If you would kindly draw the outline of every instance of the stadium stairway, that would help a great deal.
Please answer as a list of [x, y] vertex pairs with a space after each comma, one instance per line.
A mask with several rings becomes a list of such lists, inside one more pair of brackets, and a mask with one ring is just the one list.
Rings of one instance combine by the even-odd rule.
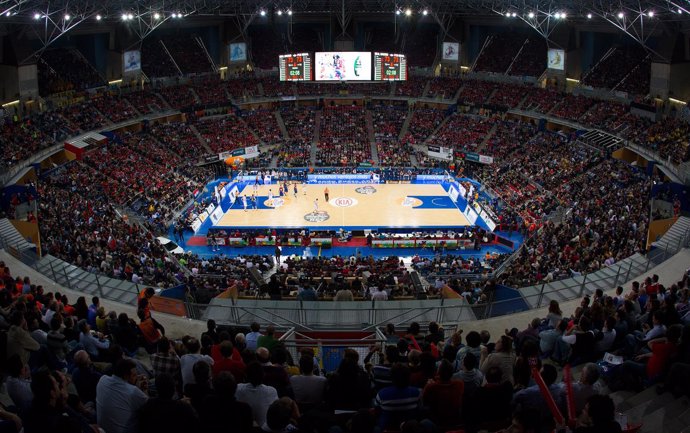
[[678, 218], [668, 231], [657, 240], [652, 243], [654, 247], [662, 251], [675, 251], [676, 248], [684, 242], [687, 242], [688, 238], [690, 235], [690, 218], [682, 216]]
[[27, 241], [17, 230], [7, 217], [0, 219], [0, 246], [4, 245], [8, 248], [14, 249], [19, 253], [26, 251], [32, 251], [36, 249], [36, 245]]
[[413, 112], [412, 110], [408, 110], [408, 112], [406, 116], [400, 131], [398, 139], [402, 139], [407, 134], [411, 120], [413, 116]]
[[115, 279], [89, 272], [48, 254], [42, 257], [35, 265], [36, 269], [41, 273], [52, 278], [55, 282], [63, 286], [84, 294], [93, 295], [130, 305], [135, 305], [138, 295], [140, 287], [129, 281]]
[[290, 140], [290, 137], [281, 114], [279, 110], [275, 110], [274, 113], [275, 118], [281, 132], [282, 136], [284, 140]]
[[639, 393], [628, 391], [618, 391], [609, 394], [616, 406], [616, 411], [626, 417], [629, 424], [634, 425], [643, 423], [639, 433], [690, 433], [690, 399], [684, 396], [677, 399], [669, 392], [658, 395], [656, 391], [656, 386], [652, 386]]
[[190, 124], [188, 125], [190, 129], [196, 137], [201, 146], [202, 146], [207, 153], [211, 154], [215, 153], [208, 145], [198, 131], [194, 125]]
[[431, 84], [431, 80], [427, 80], [424, 88], [420, 96], [420, 98], [425, 98], [429, 90]]

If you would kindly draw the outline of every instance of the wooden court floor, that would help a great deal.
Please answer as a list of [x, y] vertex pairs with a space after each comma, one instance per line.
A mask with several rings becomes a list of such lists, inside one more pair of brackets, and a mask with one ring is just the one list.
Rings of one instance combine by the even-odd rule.
[[[251, 203], [248, 199], [248, 211], [244, 212], [241, 196], [245, 194], [249, 197], [254, 190], [254, 186], [247, 186], [241, 191], [237, 201], [221, 218], [216, 227], [273, 227], [277, 228], [318, 227], [368, 228], [373, 227], [432, 227], [465, 226], [470, 225], [467, 219], [452, 202], [441, 185], [435, 184], [374, 184], [370, 185], [350, 184], [314, 184], [308, 185], [298, 184], [298, 195], [294, 197], [291, 184], [289, 194], [283, 197], [275, 197], [271, 202], [268, 198], [269, 189], [277, 196], [278, 185], [258, 185], [257, 193], [259, 208], [255, 210], [251, 209]], [[324, 190], [327, 186], [329, 190], [329, 202], [325, 203]], [[314, 200], [318, 198], [318, 211], [315, 211]]]

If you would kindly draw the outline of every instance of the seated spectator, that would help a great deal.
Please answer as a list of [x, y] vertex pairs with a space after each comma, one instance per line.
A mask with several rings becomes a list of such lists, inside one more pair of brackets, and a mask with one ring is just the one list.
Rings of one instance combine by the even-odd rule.
[[186, 384], [184, 387], [184, 393], [185, 397], [189, 398], [192, 406], [198, 411], [199, 411], [204, 400], [211, 392], [211, 367], [205, 360], [198, 360], [193, 367], [193, 371], [194, 382]]
[[414, 419], [418, 416], [421, 403], [421, 389], [410, 386], [410, 371], [408, 367], [403, 364], [397, 363], [391, 367], [391, 385], [382, 389], [377, 393], [375, 401], [375, 407], [380, 411], [379, 420], [379, 425], [382, 429], [389, 428], [397, 428], [403, 422]]
[[574, 433], [622, 433], [621, 425], [615, 421], [615, 406], [613, 400], [608, 395], [592, 395], [587, 401], [583, 412], [585, 420], [575, 429]]
[[512, 384], [514, 383], [513, 374], [513, 367], [515, 363], [516, 357], [513, 351], [512, 338], [504, 335], [496, 342], [494, 352], [489, 354], [486, 346], [482, 346], [481, 351], [480, 366], [480, 370], [486, 375], [491, 367], [497, 367], [502, 371], [501, 382], [506, 381], [510, 382]]
[[430, 410], [430, 418], [437, 428], [446, 429], [446, 430], [456, 426], [460, 423], [460, 415], [464, 397], [464, 381], [453, 379], [453, 370], [452, 366], [448, 361], [444, 360], [438, 370], [438, 379], [429, 382], [423, 389], [422, 398], [423, 406]]
[[184, 388], [189, 384], [195, 383], [195, 376], [193, 372], [194, 367], [198, 361], [204, 361], [211, 367], [214, 363], [213, 359], [207, 355], [200, 354], [201, 346], [198, 339], [194, 338], [190, 338], [185, 345], [188, 352], [180, 357], [180, 364], [182, 379], [182, 384]]
[[[538, 412], [542, 427], [547, 427], [549, 431], [556, 426], [553, 425], [553, 417], [545, 401], [539, 386], [535, 384], [519, 391], [513, 395], [513, 405], [524, 410], [532, 410]], [[555, 401], [558, 402], [563, 398], [562, 389], [555, 383], [558, 375], [558, 372], [554, 366], [549, 364], [542, 365], [540, 374]]]
[[7, 370], [8, 376], [5, 382], [7, 393], [21, 414], [26, 413], [31, 406], [33, 398], [33, 394], [31, 390], [31, 374], [27, 364], [22, 364], [19, 355], [15, 354], [7, 360]]
[[141, 432], [152, 431], [163, 431], [167, 433], [184, 433], [192, 431], [198, 427], [199, 419], [197, 413], [191, 405], [187, 402], [178, 400], [174, 400], [175, 390], [175, 380], [171, 375], [163, 373], [155, 378], [155, 388], [157, 393], [157, 397], [149, 399], [139, 410], [139, 427]]
[[123, 359], [117, 362], [114, 367], [112, 376], [103, 376], [99, 381], [96, 392], [96, 399], [98, 423], [107, 433], [126, 433], [138, 431], [138, 412], [147, 401], [148, 380], [137, 374], [136, 365], [132, 360]]
[[505, 427], [510, 423], [511, 405], [511, 401], [513, 396], [512, 383], [502, 380], [502, 370], [497, 365], [489, 368], [485, 376], [486, 380], [484, 385], [476, 390], [472, 399], [467, 401], [468, 405], [463, 408], [464, 419], [468, 427], [473, 431], [482, 427], [490, 430]]
[[299, 367], [300, 375], [290, 376], [290, 381], [295, 400], [302, 408], [307, 407], [314, 406], [321, 403], [324, 397], [327, 380], [325, 376], [318, 376], [314, 375], [314, 360], [312, 356], [302, 355], [299, 361]]
[[251, 408], [254, 422], [258, 425], [263, 426], [266, 420], [266, 414], [270, 405], [279, 398], [275, 388], [263, 384], [264, 372], [262, 365], [257, 362], [253, 362], [247, 365], [247, 379], [248, 383], [239, 384], [235, 394], [237, 401], [247, 403]]
[[74, 355], [74, 361], [75, 367], [72, 371], [72, 383], [74, 384], [82, 403], [86, 404], [90, 402], [95, 404], [97, 396], [97, 387], [102, 375], [95, 368], [88, 353], [84, 350], [79, 350]]
[[[199, 412], [203, 432], [216, 433], [227, 432], [229, 431], [241, 433], [251, 431], [253, 422], [252, 409], [249, 404], [236, 400], [235, 394], [238, 386], [232, 374], [227, 371], [221, 371], [213, 380], [213, 392], [204, 399]], [[228, 424], [228, 420], [232, 420], [231, 424]]]

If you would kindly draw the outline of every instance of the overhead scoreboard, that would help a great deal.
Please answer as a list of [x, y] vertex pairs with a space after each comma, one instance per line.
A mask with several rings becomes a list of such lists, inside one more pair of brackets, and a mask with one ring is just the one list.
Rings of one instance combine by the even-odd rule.
[[279, 56], [279, 61], [280, 81], [308, 81], [312, 80], [311, 69], [311, 59], [309, 53], [301, 53], [297, 54], [287, 54]]
[[407, 66], [405, 54], [393, 54], [374, 52], [374, 80], [379, 81], [403, 81], [407, 80]]

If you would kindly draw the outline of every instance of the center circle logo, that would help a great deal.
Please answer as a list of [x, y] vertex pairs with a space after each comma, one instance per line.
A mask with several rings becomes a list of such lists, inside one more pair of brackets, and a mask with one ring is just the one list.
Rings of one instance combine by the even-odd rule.
[[376, 188], [375, 188], [371, 186], [365, 186], [363, 187], [359, 187], [355, 189], [356, 192], [360, 194], [369, 195], [373, 194], [377, 192]]
[[332, 199], [328, 202], [333, 206], [338, 207], [352, 207], [358, 204], [358, 202], [356, 199], [348, 197], [337, 197]]
[[330, 217], [328, 213], [324, 211], [319, 211], [321, 212], [312, 212], [304, 215], [304, 219], [309, 222], [314, 223], [324, 222], [325, 221], [329, 219]]

